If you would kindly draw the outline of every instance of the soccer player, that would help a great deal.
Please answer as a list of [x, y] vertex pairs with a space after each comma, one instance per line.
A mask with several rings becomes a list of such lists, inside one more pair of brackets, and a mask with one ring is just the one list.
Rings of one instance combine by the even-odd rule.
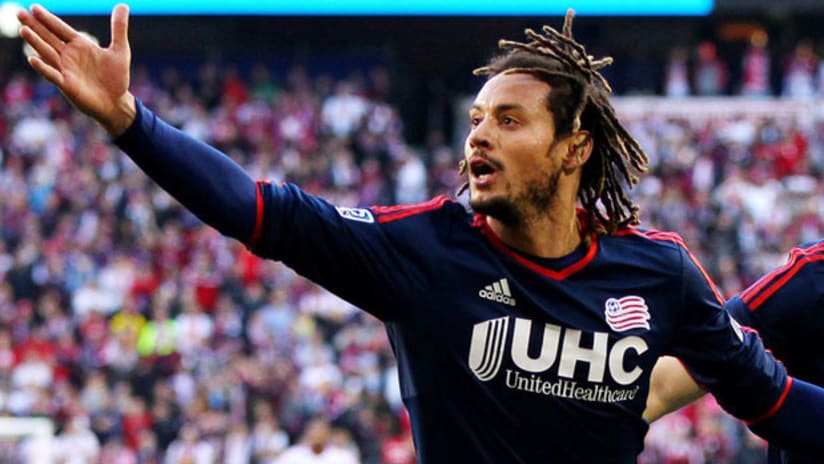
[[642, 418], [653, 363], [663, 354], [676, 355], [706, 379], [706, 385], [729, 411], [744, 419], [758, 420], [752, 428], [772, 440], [817, 452], [824, 451], [817, 429], [824, 421], [824, 390], [789, 378], [782, 366], [766, 354], [756, 336], [735, 330], [715, 288], [676, 234], [637, 229], [638, 214], [626, 191], [645, 169], [646, 155], [617, 119], [608, 100], [609, 86], [597, 70], [611, 61], [594, 59], [572, 38], [570, 13], [561, 32], [546, 27], [540, 32], [528, 31], [527, 43], [502, 41], [506, 53], [475, 72], [489, 77], [473, 103], [461, 172], [467, 176], [473, 212], [444, 196], [422, 204], [392, 207], [338, 208], [293, 186], [256, 182], [226, 156], [170, 127], [128, 92], [130, 52], [127, 36], [128, 7], [119, 4], [112, 13], [112, 45], [100, 49], [39, 5], [19, 14], [22, 36], [38, 53], [28, 62], [61, 90], [78, 109], [97, 120], [119, 146], [153, 179], [208, 224], [264, 257], [278, 260], [384, 321], [399, 365], [402, 395], [411, 417], [414, 438], [420, 462], [634, 463], [648, 425]]
[[[819, 344], [824, 328], [824, 240], [792, 248], [787, 263], [764, 276], [727, 302], [725, 307], [734, 319], [742, 325], [744, 330], [755, 330], [777, 359], [781, 360], [791, 375], [817, 385], [824, 385], [824, 359], [819, 354], [821, 350]], [[706, 392], [699, 385], [702, 379], [698, 373], [694, 380], [676, 358], [664, 357], [656, 365], [653, 371], [651, 389], [644, 417], [650, 422], [702, 396]], [[821, 458], [808, 457], [802, 452], [783, 450], [771, 443], [768, 453], [768, 463], [773, 464], [810, 464], [823, 462]]]

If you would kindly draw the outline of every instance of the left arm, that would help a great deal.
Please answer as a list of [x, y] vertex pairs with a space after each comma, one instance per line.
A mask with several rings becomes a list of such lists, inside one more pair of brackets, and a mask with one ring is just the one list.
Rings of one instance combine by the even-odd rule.
[[668, 356], [660, 357], [654, 366], [651, 376], [650, 388], [646, 406], [642, 417], [650, 423], [704, 396], [707, 392], [698, 385], [678, 359]]

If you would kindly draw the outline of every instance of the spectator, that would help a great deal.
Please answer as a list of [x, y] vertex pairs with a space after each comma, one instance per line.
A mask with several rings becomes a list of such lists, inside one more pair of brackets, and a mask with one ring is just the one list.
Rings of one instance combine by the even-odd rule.
[[172, 442], [169, 447], [164, 460], [164, 464], [212, 464], [217, 462], [216, 451], [212, 445], [201, 437], [197, 429], [194, 425], [188, 424], [183, 426], [180, 433], [180, 438]]
[[750, 37], [749, 44], [743, 55], [742, 64], [741, 94], [747, 96], [762, 97], [770, 95], [770, 77], [771, 61], [767, 47], [768, 39], [766, 32], [759, 30], [752, 33]]
[[804, 40], [797, 44], [793, 52], [787, 59], [785, 64], [782, 94], [788, 98], [799, 99], [808, 98], [812, 96], [815, 90], [814, 77], [818, 67], [818, 59], [813, 50], [812, 44], [808, 41]]
[[711, 96], [720, 95], [725, 92], [728, 79], [728, 70], [726, 64], [718, 57], [716, 45], [712, 42], [706, 41], [699, 44], [696, 51], [696, 59], [693, 80], [693, 85], [696, 95], [705, 96]]
[[688, 56], [687, 52], [682, 48], [678, 47], [670, 50], [669, 60], [666, 65], [665, 88], [665, 95], [669, 97], [684, 97], [691, 94], [689, 75]]
[[100, 444], [95, 436], [90, 430], [87, 417], [81, 415], [77, 415], [70, 418], [66, 423], [64, 431], [56, 437], [54, 455], [57, 462], [65, 464], [94, 464], [98, 462], [100, 451]]
[[351, 450], [331, 443], [333, 431], [329, 423], [324, 419], [313, 419], [306, 426], [301, 442], [286, 449], [275, 462], [275, 464], [353, 464], [360, 462]]

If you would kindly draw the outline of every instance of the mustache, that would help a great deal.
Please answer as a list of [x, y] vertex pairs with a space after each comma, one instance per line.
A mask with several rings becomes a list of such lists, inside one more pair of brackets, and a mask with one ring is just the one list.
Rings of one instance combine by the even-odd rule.
[[504, 171], [504, 166], [502, 162], [496, 159], [489, 156], [485, 151], [481, 150], [474, 150], [466, 161], [468, 165], [474, 158], [478, 158], [482, 159], [494, 167], [498, 171]]

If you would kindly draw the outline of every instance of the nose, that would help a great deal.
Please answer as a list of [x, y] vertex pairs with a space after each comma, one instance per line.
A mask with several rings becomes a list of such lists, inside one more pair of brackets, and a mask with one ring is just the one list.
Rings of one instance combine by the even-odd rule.
[[487, 149], [491, 146], [489, 130], [487, 120], [487, 118], [484, 118], [471, 129], [467, 137], [467, 144], [470, 149]]

